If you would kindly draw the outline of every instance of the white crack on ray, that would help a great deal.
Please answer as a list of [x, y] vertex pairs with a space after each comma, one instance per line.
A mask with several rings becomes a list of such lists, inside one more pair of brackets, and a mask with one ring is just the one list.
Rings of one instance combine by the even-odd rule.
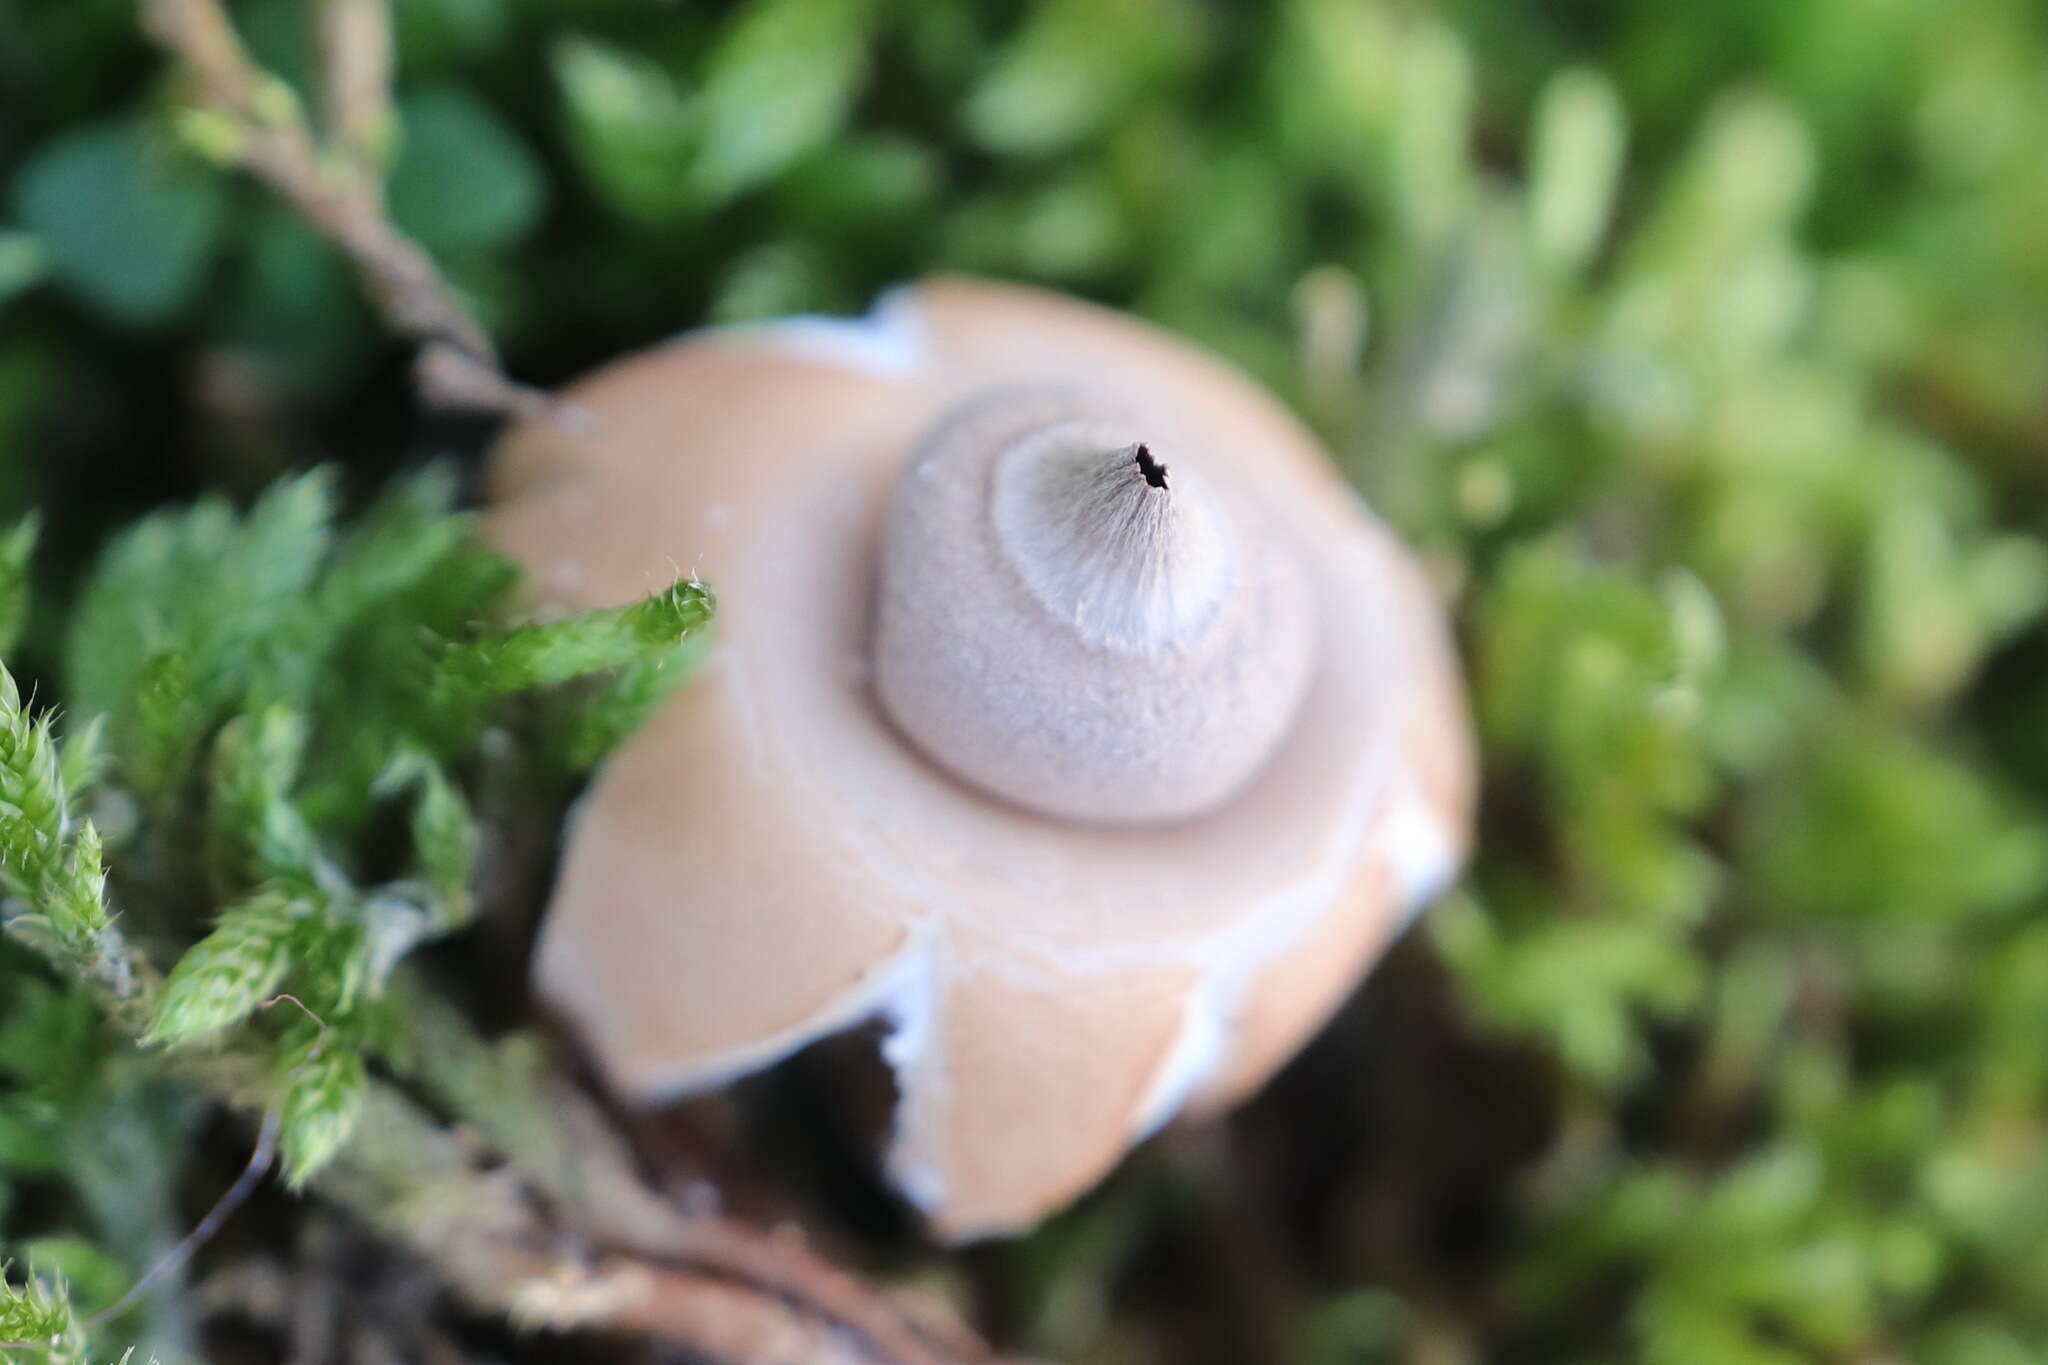
[[827, 1003], [785, 1027], [714, 1053], [697, 1054], [681, 1062], [643, 1066], [632, 1079], [634, 1090], [661, 1103], [716, 1090], [777, 1063], [819, 1039], [838, 1034], [877, 1017], [893, 1017], [905, 992], [902, 983], [906, 973], [921, 969], [928, 950], [920, 935], [911, 933], [903, 944], [859, 976]]
[[883, 378], [907, 378], [921, 373], [932, 359], [928, 331], [912, 287], [898, 286], [881, 293], [866, 314], [856, 317], [809, 314], [691, 330], [677, 340], [710, 337], [765, 345], [796, 358]]
[[1181, 1025], [1166, 1060], [1158, 1070], [1136, 1112], [1132, 1126], [1135, 1141], [1151, 1136], [1180, 1113], [1192, 1095], [1218, 1073], [1228, 1056], [1237, 1034], [1237, 1014], [1248, 982], [1237, 981], [1237, 974], [1219, 965], [1210, 965], [1199, 976], [1184, 1005]]
[[909, 1110], [918, 1097], [918, 1072], [933, 1044], [937, 1006], [937, 949], [926, 935], [898, 964], [880, 1010], [888, 1028], [879, 1049], [896, 1082], [898, 1092], [886, 1160], [889, 1177], [901, 1194], [928, 1218], [936, 1215], [946, 1201], [950, 1190], [944, 1174], [929, 1161], [911, 1155], [909, 1138], [913, 1125]]
[[1406, 930], [1429, 904], [1435, 901], [1454, 881], [1462, 861], [1457, 843], [1447, 826], [1418, 789], [1410, 787], [1395, 802], [1384, 818], [1381, 837], [1402, 904], [1396, 934]]

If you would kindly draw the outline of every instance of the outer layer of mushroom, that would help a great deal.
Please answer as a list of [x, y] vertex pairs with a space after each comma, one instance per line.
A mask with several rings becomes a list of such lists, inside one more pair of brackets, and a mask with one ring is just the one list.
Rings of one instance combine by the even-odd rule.
[[538, 595], [565, 608], [628, 601], [694, 566], [718, 587], [723, 615], [707, 669], [611, 761], [578, 812], [537, 958], [538, 983], [624, 1092], [649, 1101], [717, 1084], [863, 1019], [883, 1016], [900, 1098], [889, 1168], [942, 1235], [971, 1238], [1025, 1226], [1096, 1182], [1132, 1143], [1177, 1112], [1227, 1105], [1259, 1086], [1324, 1020], [1411, 912], [1453, 875], [1470, 820], [1471, 759], [1461, 690], [1439, 612], [1415, 565], [1355, 499], [1308, 435], [1242, 376], [1157, 331], [1094, 307], [1023, 289], [947, 280], [895, 292], [863, 321], [808, 319], [702, 334], [618, 363], [571, 390], [596, 432], [516, 431], [497, 455], [494, 537], [529, 566]]

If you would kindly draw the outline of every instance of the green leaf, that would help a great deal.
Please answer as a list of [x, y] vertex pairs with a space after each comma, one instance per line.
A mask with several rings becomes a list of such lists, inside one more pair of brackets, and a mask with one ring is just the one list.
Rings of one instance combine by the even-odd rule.
[[160, 795], [202, 750], [211, 731], [237, 702], [301, 695], [325, 661], [327, 623], [313, 610], [312, 591], [330, 544], [334, 499], [332, 475], [319, 470], [276, 483], [239, 519], [221, 499], [208, 499], [181, 511], [158, 513], [125, 532], [101, 557], [73, 613], [67, 652], [68, 696], [79, 711], [108, 714], [124, 775], [151, 795]]
[[27, 232], [0, 230], [0, 306], [40, 282], [50, 270], [50, 257], [39, 238]]
[[378, 783], [379, 794], [388, 796], [410, 785], [418, 789], [410, 820], [414, 859], [424, 880], [440, 899], [440, 928], [451, 929], [468, 920], [472, 901], [470, 886], [475, 871], [480, 835], [474, 813], [441, 766], [421, 753], [413, 752], [398, 756]]
[[210, 1037], [245, 1020], [279, 989], [292, 963], [292, 939], [296, 927], [311, 911], [303, 900], [280, 889], [266, 889], [222, 914], [211, 933], [184, 954], [165, 981], [145, 1042], [160, 1045], [178, 1045]]
[[1576, 803], [1646, 804], [1681, 812], [1693, 808], [1709, 787], [1699, 726], [1705, 696], [1719, 669], [1717, 610], [1712, 597], [1683, 575], [1670, 581], [1662, 598], [1615, 569], [1595, 564], [1564, 541], [1519, 546], [1501, 565], [1480, 612], [1479, 671], [1484, 681], [1482, 716], [1489, 734], [1504, 752], [1530, 753], [1540, 759], [1561, 796]]
[[465, 919], [471, 898], [470, 887], [476, 866], [480, 839], [476, 821], [467, 803], [436, 764], [426, 769], [411, 825], [415, 853], [427, 881], [444, 897], [454, 918]]
[[1176, 7], [1161, 0], [1052, 0], [1037, 6], [968, 99], [965, 109], [967, 128], [985, 148], [1012, 155], [1044, 155], [1064, 150], [1107, 125], [1161, 74], [1185, 62], [1190, 46], [1184, 20]]
[[1746, 808], [1742, 842], [1753, 894], [1774, 911], [1799, 916], [1937, 923], [1958, 917], [2022, 911], [2048, 889], [2048, 828], [2037, 809], [1988, 771], [1929, 748], [1907, 733], [1858, 722], [1840, 722], [1810, 736], [1798, 762]]
[[281, 702], [254, 716], [241, 715], [225, 724], [215, 743], [212, 767], [211, 827], [217, 849], [221, 882], [235, 889], [264, 880], [289, 883], [309, 893], [342, 894], [347, 881], [325, 856], [313, 831], [291, 799], [303, 762], [308, 739], [304, 717]]
[[437, 687], [448, 704], [462, 707], [483, 699], [554, 685], [663, 654], [711, 622], [715, 598], [705, 584], [689, 579], [639, 602], [622, 607], [589, 611], [557, 621], [527, 626], [456, 648], [443, 661]]
[[81, 944], [108, 929], [110, 924], [105, 895], [106, 874], [101, 837], [95, 825], [86, 821], [81, 823], [72, 844], [71, 855], [50, 895], [47, 911], [63, 936]]
[[707, 62], [703, 87], [696, 103], [702, 122], [702, 143], [689, 182], [703, 203], [715, 206], [774, 177], [808, 153], [826, 144], [842, 127], [867, 73], [869, 35], [873, 17], [872, 0], [762, 0], [742, 9]]
[[1558, 73], [1545, 87], [1538, 106], [1530, 156], [1529, 223], [1530, 242], [1539, 260], [1549, 269], [1568, 272], [1583, 268], [1597, 250], [1610, 219], [1620, 178], [1627, 135], [1626, 113], [1612, 83], [1596, 70], [1577, 68]]
[[107, 926], [99, 838], [88, 822], [72, 837], [68, 799], [50, 715], [30, 719], [12, 676], [0, 666], [0, 886], [26, 904], [29, 913], [56, 935], [59, 944], [75, 951], [89, 950], [92, 937]]
[[941, 154], [930, 144], [897, 134], [851, 130], [797, 166], [778, 185], [777, 201], [790, 218], [792, 228], [804, 234], [807, 246], [839, 245], [851, 237], [876, 243], [899, 242], [906, 229], [931, 216], [944, 185]]
[[13, 199], [20, 222], [40, 239], [55, 277], [114, 320], [134, 325], [163, 321], [194, 297], [213, 254], [224, 208], [223, 186], [218, 174], [173, 157], [140, 120], [125, 119], [74, 128], [41, 145], [16, 177]]
[[123, 757], [123, 777], [126, 784], [147, 795], [159, 797], [174, 794], [190, 758], [198, 751], [213, 718], [211, 709], [196, 687], [192, 661], [183, 654], [168, 649], [149, 658], [139, 673], [128, 716], [123, 718], [128, 751]]
[[285, 1157], [287, 1183], [294, 1189], [301, 1188], [342, 1150], [359, 1119], [369, 1083], [361, 1055], [324, 1035], [288, 1057], [285, 1098], [282, 1111], [282, 1147]]
[[593, 695], [582, 699], [557, 721], [553, 733], [554, 752], [560, 765], [573, 772], [591, 768], [651, 718], [655, 711], [697, 672], [708, 652], [711, 636], [708, 630], [698, 632], [673, 649], [620, 666]]
[[320, 747], [299, 803], [314, 825], [332, 840], [360, 827], [377, 806], [373, 788], [399, 751], [416, 751], [439, 760], [463, 752], [486, 717], [477, 712], [452, 725], [431, 684], [449, 641], [471, 638], [480, 623], [499, 619], [518, 569], [472, 535], [471, 517], [453, 512], [454, 486], [449, 470], [439, 467], [404, 481], [385, 495], [340, 545], [318, 587], [316, 613], [336, 633], [333, 652], [308, 678], [311, 716]]
[[624, 217], [652, 225], [673, 220], [697, 205], [697, 195], [687, 176], [701, 135], [696, 111], [664, 70], [649, 58], [581, 36], [559, 40], [550, 51], [551, 66], [563, 98], [571, 147], [580, 170], [610, 207]]
[[396, 223], [430, 249], [439, 251], [506, 246], [529, 233], [545, 206], [547, 185], [541, 167], [519, 136], [478, 95], [462, 87], [439, 87], [412, 94], [399, 102], [402, 139], [388, 185], [389, 209]]
[[1645, 1071], [1649, 1049], [1635, 1018], [1638, 1013], [1668, 1017], [1693, 1007], [1705, 992], [1705, 969], [1685, 943], [1660, 925], [1556, 917], [1516, 923], [1504, 932], [1476, 905], [1462, 904], [1440, 910], [1431, 917], [1438, 946], [1463, 980], [1471, 1005], [1499, 1025], [1542, 1037], [1569, 1068], [1595, 1086], [1615, 1091]]
[[485, 57], [500, 49], [515, 23], [509, 0], [411, 0], [392, 7], [396, 51], [406, 71], [432, 70]]
[[11, 1284], [0, 1282], [0, 1340], [24, 1342], [50, 1342], [72, 1331], [72, 1319], [68, 1304], [64, 1298], [38, 1277], [31, 1275], [26, 1284], [18, 1288]]
[[131, 1278], [131, 1272], [104, 1249], [78, 1236], [60, 1235], [33, 1238], [20, 1246], [21, 1253], [38, 1277], [50, 1279], [64, 1287], [65, 1297], [82, 1311], [115, 1301], [125, 1289]]
[[719, 282], [718, 290], [707, 311], [708, 320], [715, 325], [752, 322], [798, 314], [832, 311], [824, 292], [831, 270], [816, 251], [781, 242], [768, 242], [738, 255]]
[[39, 538], [39, 518], [31, 515], [0, 536], [0, 657], [9, 654], [19, 639], [27, 620], [29, 605], [29, 562]]
[[104, 745], [105, 716], [94, 716], [81, 729], [67, 735], [61, 747], [59, 762], [60, 775], [69, 801], [74, 810], [80, 805], [82, 798], [102, 781], [107, 761]]
[[449, 558], [476, 548], [468, 540], [472, 528], [471, 517], [458, 512], [454, 471], [445, 465], [434, 465], [395, 482], [351, 529], [339, 545], [320, 583], [320, 612], [354, 624], [368, 612], [389, 607], [391, 598], [419, 587], [444, 569]]

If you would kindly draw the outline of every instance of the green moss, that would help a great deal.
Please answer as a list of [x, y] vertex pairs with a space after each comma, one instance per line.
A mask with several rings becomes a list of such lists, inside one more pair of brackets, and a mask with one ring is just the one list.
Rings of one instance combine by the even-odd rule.
[[[2048, 1356], [2048, 627], [2042, 443], [2048, 318], [2048, 24], [2017, 0], [1605, 5], [1364, 0], [1034, 2], [765, 0], [729, 6], [422, 0], [398, 5], [402, 130], [394, 200], [487, 308], [516, 374], [549, 383], [700, 321], [858, 305], [903, 277], [955, 267], [1055, 283], [1146, 314], [1239, 360], [1304, 411], [1378, 510], [1417, 543], [1452, 602], [1484, 742], [1486, 796], [1472, 873], [1319, 1048], [1212, 1148], [1168, 1144], [1014, 1255], [974, 1261], [1019, 1344], [1075, 1361], [1841, 1361], [1879, 1358], [1984, 1365]], [[195, 1142], [155, 1096], [162, 1050], [135, 1057], [94, 999], [145, 995], [161, 1041], [258, 1047], [289, 1102], [299, 1175], [343, 1144], [363, 1067], [403, 1034], [382, 984], [408, 949], [469, 922], [477, 879], [559, 816], [569, 783], [689, 677], [710, 603], [695, 586], [555, 627], [510, 629], [510, 568], [475, 542], [446, 471], [386, 478], [411, 429], [356, 301], [284, 261], [275, 214], [238, 211], [221, 172], [172, 138], [156, 92], [139, 100], [125, 9], [0, 3], [0, 86], [31, 106], [0, 152], [0, 238], [44, 264], [0, 279], [0, 485], [43, 526], [0, 537], [0, 640], [20, 677], [0, 720], [0, 858], [14, 943], [1, 957], [0, 1065], [0, 1236], [85, 1235], [134, 1274], [151, 1211], [63, 1157], [94, 1125], [174, 1164]], [[175, 965], [159, 998], [110, 945], [131, 926]], [[848, 1244], [909, 1256], [887, 1217], [847, 1215]], [[283, 0], [242, 6], [252, 31], [297, 33], [304, 15]], [[137, 232], [134, 205], [172, 208], [163, 241]], [[287, 989], [321, 1022], [263, 1010]], [[0, 1313], [37, 1308], [17, 1273]], [[291, 322], [251, 325], [268, 289]]]

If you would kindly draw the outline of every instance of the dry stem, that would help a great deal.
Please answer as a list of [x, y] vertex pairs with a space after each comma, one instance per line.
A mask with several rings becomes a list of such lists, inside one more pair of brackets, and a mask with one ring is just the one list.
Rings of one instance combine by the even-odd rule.
[[341, 171], [358, 181], [353, 190], [374, 208], [381, 204], [383, 171], [396, 129], [390, 96], [393, 55], [390, 17], [383, 0], [322, 0], [320, 14], [320, 63], [325, 83], [322, 91], [324, 140], [337, 152]]
[[431, 400], [529, 418], [549, 416], [557, 406], [546, 395], [504, 377], [489, 338], [441, 275], [426, 252], [387, 220], [381, 201], [383, 155], [391, 137], [389, 22], [384, 0], [325, 0], [321, 18], [325, 144], [317, 142], [290, 87], [252, 61], [218, 0], [142, 0], [145, 28], [176, 61], [195, 109], [214, 119], [207, 146], [249, 173], [348, 256], [390, 328], [420, 345], [422, 366], [435, 365], [437, 353], [452, 353], [469, 382], [459, 390], [427, 385]]
[[791, 1234], [765, 1233], [729, 1220], [682, 1213], [653, 1194], [622, 1166], [631, 1159], [584, 1099], [564, 1083], [550, 1092], [564, 1116], [576, 1121], [579, 1203], [566, 1203], [517, 1168], [484, 1169], [477, 1151], [388, 1087], [375, 1093], [359, 1138], [321, 1188], [424, 1257], [471, 1303], [531, 1329], [599, 1331], [683, 1344], [720, 1360], [759, 1365], [994, 1365], [994, 1355], [957, 1325], [933, 1326], [923, 1314], [814, 1256]]

